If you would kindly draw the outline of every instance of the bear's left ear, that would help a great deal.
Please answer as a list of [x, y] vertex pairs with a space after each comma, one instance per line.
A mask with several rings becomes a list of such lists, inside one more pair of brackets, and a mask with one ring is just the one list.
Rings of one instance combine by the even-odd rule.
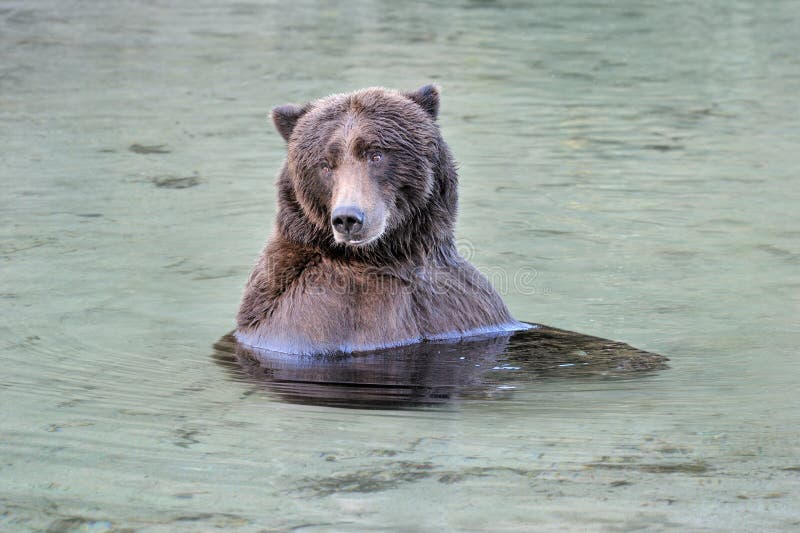
[[437, 119], [439, 108], [439, 91], [438, 87], [432, 84], [428, 84], [413, 92], [405, 93], [407, 97], [416, 103], [426, 111], [433, 119]]
[[294, 104], [286, 104], [272, 109], [270, 114], [276, 128], [283, 138], [288, 142], [292, 132], [297, 122], [309, 109], [309, 105], [301, 106]]

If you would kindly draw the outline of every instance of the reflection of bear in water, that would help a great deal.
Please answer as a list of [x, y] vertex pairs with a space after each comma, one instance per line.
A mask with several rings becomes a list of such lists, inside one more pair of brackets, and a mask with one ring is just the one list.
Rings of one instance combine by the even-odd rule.
[[629, 376], [630, 372], [653, 371], [666, 368], [667, 358], [631, 347], [627, 344], [550, 327], [539, 325], [523, 331], [477, 336], [455, 341], [432, 341], [354, 354], [312, 355], [291, 355], [249, 347], [237, 342], [232, 335], [226, 335], [215, 344], [214, 360], [229, 371], [231, 378], [264, 387], [288, 402], [363, 408], [402, 408], [445, 403], [455, 400], [486, 399], [505, 399], [545, 379], [604, 380]]
[[456, 252], [453, 233], [457, 206], [457, 176], [454, 163], [435, 121], [440, 99], [435, 86], [426, 86], [410, 94], [377, 88], [328, 97], [302, 106], [286, 105], [273, 110], [272, 118], [278, 130], [288, 143], [288, 157], [278, 179], [278, 211], [275, 229], [247, 283], [238, 316], [237, 340], [252, 346], [289, 353], [314, 353], [363, 350], [407, 344], [427, 339], [463, 337], [479, 333], [523, 329], [527, 326], [515, 321], [486, 278]]

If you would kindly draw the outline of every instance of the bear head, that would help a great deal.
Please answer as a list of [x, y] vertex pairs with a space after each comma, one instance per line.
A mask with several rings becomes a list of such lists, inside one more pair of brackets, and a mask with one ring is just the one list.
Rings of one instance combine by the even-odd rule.
[[428, 85], [412, 92], [402, 92], [381, 88], [370, 88], [351, 93], [334, 95], [303, 105], [288, 104], [274, 108], [271, 116], [277, 129], [287, 142], [287, 158], [278, 181], [278, 229], [291, 240], [334, 253], [353, 255], [409, 255], [416, 252], [451, 246], [457, 206], [457, 176], [454, 163], [436, 122], [439, 105], [439, 91], [434, 85]]

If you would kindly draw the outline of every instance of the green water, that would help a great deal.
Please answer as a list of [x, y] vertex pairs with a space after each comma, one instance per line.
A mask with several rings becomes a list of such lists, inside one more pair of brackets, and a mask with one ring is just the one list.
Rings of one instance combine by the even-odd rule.
[[[216, 2], [64, 2], [0, 2], [0, 482], [0, 526], [3, 530], [272, 531], [789, 530], [800, 529], [800, 362], [800, 178], [800, 6], [795, 2], [428, 2], [238, 3]], [[458, 237], [465, 254], [487, 272], [535, 271], [533, 287], [499, 287], [515, 317], [623, 341], [671, 357], [670, 370], [622, 379], [540, 379], [502, 395], [458, 400], [430, 409], [382, 411], [290, 404], [261, 387], [234, 380], [213, 359], [213, 344], [231, 328], [245, 278], [273, 224], [275, 176], [285, 147], [265, 116], [272, 106], [376, 84], [410, 90], [432, 80], [442, 85], [441, 127], [462, 169]]]

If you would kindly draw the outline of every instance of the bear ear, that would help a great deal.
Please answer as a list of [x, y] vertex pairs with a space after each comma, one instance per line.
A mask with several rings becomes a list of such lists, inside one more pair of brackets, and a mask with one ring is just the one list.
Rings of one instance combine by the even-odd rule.
[[301, 106], [294, 104], [285, 104], [272, 109], [270, 114], [276, 128], [283, 138], [288, 142], [292, 132], [297, 122], [308, 110], [309, 106]]
[[424, 109], [433, 119], [437, 119], [439, 108], [439, 88], [431, 83], [420, 88], [413, 92], [404, 94], [410, 99]]

